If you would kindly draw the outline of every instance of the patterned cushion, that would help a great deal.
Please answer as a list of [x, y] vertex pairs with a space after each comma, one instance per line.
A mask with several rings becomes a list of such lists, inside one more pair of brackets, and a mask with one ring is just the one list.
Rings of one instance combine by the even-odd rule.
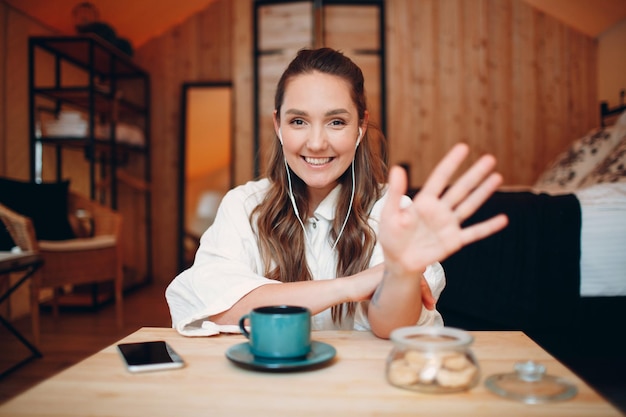
[[593, 129], [583, 137], [578, 139], [565, 151], [560, 154], [549, 166], [534, 185], [535, 189], [550, 193], [557, 193], [570, 192], [578, 188], [583, 180], [607, 157], [620, 141], [621, 137], [619, 133], [623, 131], [623, 127], [610, 127]]
[[626, 182], [626, 129], [622, 131], [622, 135], [621, 141], [605, 159], [593, 169], [591, 173], [581, 182], [580, 187], [586, 187], [594, 184], [607, 183]]

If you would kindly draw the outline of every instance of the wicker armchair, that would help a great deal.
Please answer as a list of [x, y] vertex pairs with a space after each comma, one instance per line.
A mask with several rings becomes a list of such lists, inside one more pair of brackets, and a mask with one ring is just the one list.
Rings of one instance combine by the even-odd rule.
[[5, 224], [16, 245], [25, 251], [34, 251], [39, 253], [44, 261], [43, 267], [33, 276], [31, 283], [31, 310], [33, 333], [35, 344], [39, 344], [40, 335], [39, 310], [40, 292], [42, 288], [50, 288], [54, 289], [53, 306], [54, 315], [59, 315], [56, 299], [57, 290], [63, 286], [110, 281], [114, 282], [117, 324], [120, 329], [123, 325], [123, 311], [122, 300], [123, 280], [122, 257], [120, 237], [122, 219], [121, 215], [109, 208], [71, 191], [68, 194], [68, 217], [72, 217], [79, 210], [85, 210], [93, 220], [93, 236], [59, 241], [37, 240], [33, 223], [30, 218], [21, 215], [0, 204], [0, 218]]

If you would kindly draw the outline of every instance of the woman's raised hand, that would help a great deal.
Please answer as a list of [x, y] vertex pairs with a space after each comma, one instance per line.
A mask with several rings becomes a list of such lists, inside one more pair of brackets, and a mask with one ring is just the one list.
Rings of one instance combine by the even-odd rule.
[[421, 272], [431, 263], [443, 260], [466, 245], [491, 235], [503, 229], [508, 223], [507, 217], [501, 214], [476, 224], [464, 228], [460, 225], [475, 212], [492, 194], [502, 182], [501, 174], [493, 172], [496, 162], [494, 157], [489, 155], [484, 156], [471, 166], [454, 184], [447, 188], [452, 177], [469, 153], [469, 147], [464, 144], [456, 144], [434, 169], [421, 190], [414, 198], [411, 205], [401, 208], [401, 198], [407, 191], [407, 180], [405, 171], [399, 167], [392, 167], [389, 174], [389, 182], [388, 199], [382, 211], [379, 233], [379, 239], [385, 255], [385, 265], [388, 270], [402, 274]]

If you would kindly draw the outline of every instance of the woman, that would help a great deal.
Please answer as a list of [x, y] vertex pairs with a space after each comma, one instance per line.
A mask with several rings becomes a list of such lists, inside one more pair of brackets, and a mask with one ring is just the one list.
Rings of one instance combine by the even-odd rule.
[[409, 325], [442, 325], [442, 320], [434, 305], [445, 284], [444, 272], [438, 262], [467, 244], [496, 232], [506, 225], [506, 217], [499, 216], [463, 229], [460, 225], [488, 198], [501, 182], [500, 174], [492, 173], [496, 161], [490, 156], [482, 157], [452, 186], [444, 192], [451, 177], [469, 152], [466, 145], [456, 145], [438, 165], [413, 201], [404, 195], [407, 190], [406, 174], [398, 167], [391, 168], [386, 186], [386, 168], [380, 156], [384, 137], [369, 125], [362, 71], [351, 60], [335, 50], [324, 48], [313, 50], [301, 50], [282, 75], [277, 87], [273, 117], [276, 140], [272, 148], [266, 178], [234, 188], [223, 199], [213, 225], [204, 233], [193, 265], [174, 280], [166, 291], [174, 326], [183, 334], [210, 334], [211, 324], [235, 325], [241, 316], [258, 306], [286, 304], [307, 306], [311, 311], [313, 329], [369, 329], [384, 339], [397, 327]]

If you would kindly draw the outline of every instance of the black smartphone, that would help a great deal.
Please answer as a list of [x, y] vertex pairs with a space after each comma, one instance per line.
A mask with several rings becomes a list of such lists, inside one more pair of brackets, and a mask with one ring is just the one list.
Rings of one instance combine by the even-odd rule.
[[150, 341], [146, 342], [117, 344], [117, 349], [121, 356], [129, 372], [141, 372], [181, 368], [185, 365], [184, 360], [164, 341]]

